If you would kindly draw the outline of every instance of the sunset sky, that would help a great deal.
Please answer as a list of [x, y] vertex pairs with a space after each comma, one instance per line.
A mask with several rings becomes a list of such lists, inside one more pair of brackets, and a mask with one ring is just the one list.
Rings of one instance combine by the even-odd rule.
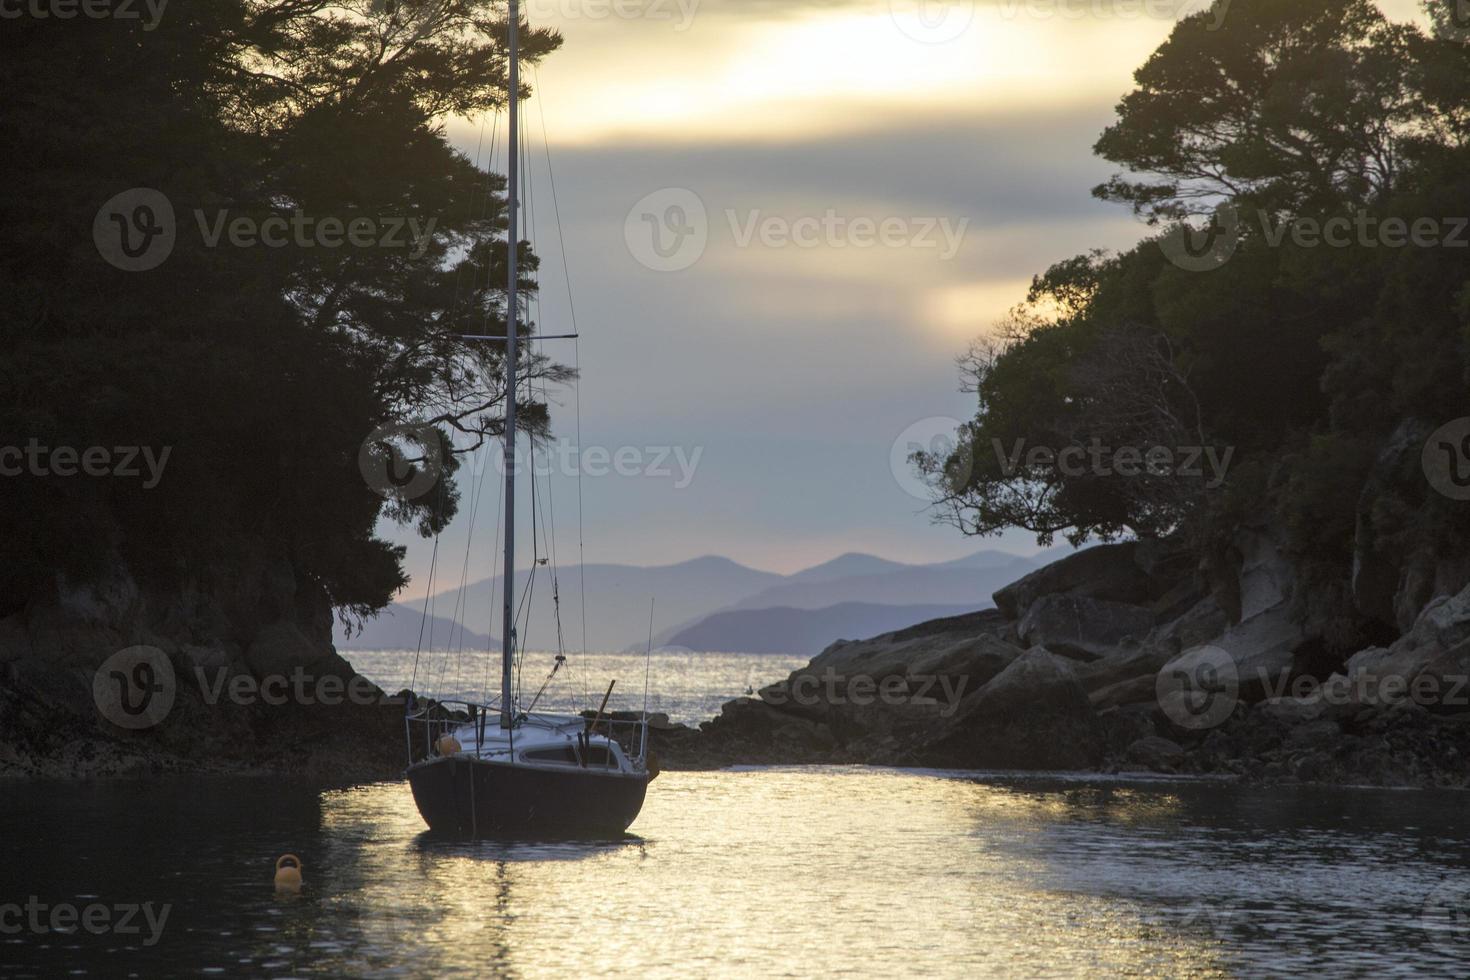
[[[973, 412], [972, 398], [958, 392], [954, 356], [1022, 297], [1032, 274], [1090, 248], [1127, 248], [1146, 232], [1124, 209], [1092, 200], [1089, 190], [1112, 172], [1090, 149], [1137, 68], [1168, 34], [1175, 15], [1199, 10], [1204, 0], [994, 0], [976, 3], [909, 0], [533, 0], [522, 7], [534, 24], [558, 28], [566, 42], [529, 80], [538, 96], [527, 107], [536, 246], [543, 258], [541, 332], [567, 332], [568, 289], [555, 229], [542, 133], [549, 133], [572, 292], [580, 330], [582, 445], [654, 451], [623, 455], [625, 472], [652, 466], [661, 474], [587, 476], [584, 484], [587, 561], [657, 564], [717, 553], [769, 570], [791, 571], [855, 549], [906, 561], [942, 561], [988, 545], [1025, 553], [1036, 548], [1027, 534], [980, 542], [931, 523], [902, 466], [893, 474], [894, 443], [907, 429], [928, 438]], [[576, 560], [575, 480], [552, 479], [561, 560]], [[454, 120], [449, 127], [454, 143], [483, 162], [492, 128], [478, 120]], [[411, 596], [423, 591], [429, 546], [394, 528], [392, 537], [410, 545]], [[470, 487], [466, 477], [466, 512], [441, 542], [441, 553], [463, 557]], [[577, 394], [567, 392], [557, 415], [558, 434], [572, 441]], [[692, 232], [667, 259], [652, 248], [655, 227], [673, 249], [671, 223]], [[486, 479], [480, 534], [492, 532], [497, 487]], [[1417, 16], [1417, 0], [1385, 0], [1384, 10], [1401, 19]], [[488, 573], [496, 558], [481, 540], [470, 569]], [[571, 344], [548, 341], [548, 352], [570, 360]], [[682, 488], [677, 449], [694, 474]]]

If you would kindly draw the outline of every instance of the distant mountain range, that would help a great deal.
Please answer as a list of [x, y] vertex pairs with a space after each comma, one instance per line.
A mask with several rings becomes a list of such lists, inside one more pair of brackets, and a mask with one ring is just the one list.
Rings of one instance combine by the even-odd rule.
[[696, 650], [759, 653], [782, 653], [803, 656], [815, 656], [837, 639], [855, 639], [876, 636], [929, 620], [960, 615], [979, 609], [976, 604], [952, 605], [886, 605], [850, 602], [813, 610], [784, 607], [734, 610], [714, 613], [669, 637], [665, 645]]
[[[655, 630], [654, 643], [703, 650], [804, 653], [818, 651], [833, 639], [871, 636], [928, 619], [990, 607], [992, 592], [1057, 556], [1049, 553], [1026, 558], [995, 551], [982, 551], [960, 560], [930, 564], [908, 564], [853, 552], [788, 576], [760, 571], [714, 555], [667, 566], [587, 565], [581, 574], [575, 565], [561, 568], [555, 575], [564, 648], [582, 649], [581, 581], [586, 578], [586, 649], [642, 648], [648, 640], [649, 600], [654, 599]], [[500, 581], [494, 576], [430, 596], [428, 602], [394, 603], [353, 637], [337, 634], [339, 649], [417, 649], [436, 649], [484, 649], [498, 647]], [[528, 624], [522, 626], [522, 642], [529, 649], [554, 649], [558, 642], [551, 569], [543, 567], [517, 574], [517, 595], [530, 591]]]

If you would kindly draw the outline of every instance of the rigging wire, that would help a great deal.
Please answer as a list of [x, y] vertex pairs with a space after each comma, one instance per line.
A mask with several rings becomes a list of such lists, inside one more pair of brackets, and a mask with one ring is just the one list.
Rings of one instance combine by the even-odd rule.
[[[567, 291], [568, 311], [573, 338], [574, 364], [578, 379], [575, 389], [575, 435], [577, 450], [576, 478], [577, 496], [578, 558], [580, 627], [580, 660], [582, 664], [583, 702], [590, 702], [588, 683], [586, 611], [587, 598], [585, 571], [582, 443], [581, 416], [582, 387], [580, 383], [580, 332], [577, 321], [572, 284], [552, 160], [543, 100], [538, 100], [537, 105], [542, 130], [543, 144], [560, 254]], [[538, 67], [533, 64], [531, 68], [537, 91], [541, 91]]]
[[[452, 685], [457, 688], [465, 687], [463, 652], [465, 629], [460, 616], [469, 614], [465, 598], [470, 557], [483, 489], [484, 467], [480, 466], [473, 474], [471, 485], [471, 505], [462, 572], [451, 619], [450, 633], [441, 662], [436, 687], [441, 697], [450, 692], [446, 680], [450, 678], [452, 661]], [[483, 182], [477, 181], [471, 195], [470, 210], [473, 215], [476, 194], [483, 189], [480, 201], [480, 219], [488, 218], [493, 195], [491, 186], [499, 117], [492, 113], [489, 157]], [[486, 121], [482, 114], [474, 161], [478, 168], [484, 148]], [[461, 266], [456, 276], [454, 307], [458, 309], [465, 268]], [[491, 287], [492, 274], [488, 260], [486, 266], [486, 289]], [[470, 357], [478, 359], [473, 347], [465, 346]], [[459, 647], [455, 648], [455, 627], [459, 629]], [[454, 370], [453, 358], [451, 354], [451, 378]], [[439, 537], [436, 533], [436, 551]], [[443, 486], [441, 481], [441, 504]]]

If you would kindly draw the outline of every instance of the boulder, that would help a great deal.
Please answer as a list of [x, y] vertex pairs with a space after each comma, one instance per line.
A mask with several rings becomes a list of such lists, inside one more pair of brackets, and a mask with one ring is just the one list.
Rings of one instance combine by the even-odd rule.
[[1240, 603], [1239, 620], [1243, 622], [1274, 609], [1292, 598], [1295, 585], [1295, 569], [1283, 554], [1278, 542], [1279, 533], [1270, 528], [1245, 526], [1239, 529], [1232, 540], [1241, 558], [1238, 572], [1239, 598]]
[[1254, 709], [1254, 714], [1290, 727], [1313, 722], [1323, 714], [1327, 706], [1320, 692], [1314, 695], [1306, 697], [1292, 697], [1270, 698], [1258, 704]]
[[226, 669], [239, 658], [238, 650], [224, 645], [205, 645], [183, 644], [180, 648], [180, 652], [188, 667], [212, 672], [216, 670]]
[[[1233, 675], [1227, 683], [1232, 687], [1232, 696], [1247, 702], [1259, 701], [1283, 688], [1293, 676], [1296, 650], [1306, 641], [1306, 635], [1287, 603], [1283, 603], [1227, 629], [1210, 643], [1194, 647], [1169, 660], [1162, 669], [1170, 673], [1191, 677], [1199, 676], [1201, 665], [1219, 660]], [[1228, 656], [1228, 662], [1222, 658], [1221, 651]]]
[[1157, 708], [1153, 705], [1138, 704], [1100, 711], [1098, 717], [1103, 731], [1107, 755], [1115, 758], [1124, 756], [1128, 747], [1140, 739], [1158, 733], [1156, 720]]
[[1047, 595], [1071, 594], [1109, 601], [1140, 604], [1151, 598], [1151, 580], [1136, 559], [1138, 542], [1100, 545], [1077, 552], [1032, 572], [992, 594], [996, 607], [1010, 620], [1021, 620], [1036, 600]]
[[1352, 695], [1359, 703], [1376, 704], [1408, 701], [1453, 712], [1470, 710], [1470, 585], [1454, 595], [1435, 598], [1420, 613], [1410, 631], [1389, 647], [1371, 647], [1354, 654], [1346, 663], [1347, 685]]
[[[1296, 572], [1278, 544], [1279, 531], [1265, 526], [1246, 526], [1238, 530], [1232, 542], [1240, 560], [1229, 599], [1230, 604], [1238, 606], [1238, 620], [1216, 636], [1187, 649], [1166, 665], [1165, 669], [1194, 676], [1202, 658], [1217, 658], [1223, 650], [1233, 663], [1237, 697], [1249, 701], [1259, 701], [1291, 679], [1295, 669], [1296, 654], [1309, 638], [1295, 610]], [[1217, 622], [1213, 608], [1223, 608], [1216, 596], [1216, 607], [1206, 606], [1188, 615], [1201, 617], [1188, 626], [1191, 640]]]
[[1022, 654], [1021, 649], [987, 634], [956, 641], [919, 655], [908, 664], [907, 675], [911, 678], [934, 676], [966, 677], [968, 689], [977, 690], [991, 680]]
[[891, 695], [866, 704], [855, 704], [850, 697], [853, 683], [881, 688], [892, 678], [902, 679], [902, 689], [918, 698], [939, 698], [946, 691], [935, 678], [946, 680], [949, 692], [978, 690], [1020, 655], [1021, 649], [996, 638], [1010, 627], [993, 610], [982, 613], [934, 621], [866, 640], [835, 642], [805, 666], [795, 671], [786, 679], [761, 689], [759, 698], [787, 713], [833, 725], [844, 732], [874, 728], [886, 732], [896, 724], [935, 716], [934, 704], [896, 703]]
[[1209, 598], [1209, 594], [1199, 581], [1197, 576], [1191, 575], [1182, 579], [1148, 604], [1148, 608], [1158, 622], [1167, 623], [1183, 617], [1207, 601], [1215, 605]]
[[1316, 749], [1331, 750], [1342, 736], [1342, 730], [1338, 722], [1330, 719], [1321, 719], [1300, 724], [1290, 730], [1284, 743], [1288, 749]]
[[1125, 752], [1125, 757], [1128, 761], [1158, 772], [1173, 772], [1185, 754], [1183, 748], [1171, 740], [1155, 735], [1150, 735], [1139, 739], [1128, 746]]
[[1099, 711], [1111, 708], [1154, 702], [1157, 697], [1157, 682], [1155, 674], [1145, 674], [1097, 689], [1088, 695], [1092, 703]]
[[1096, 766], [1102, 758], [1102, 732], [1098, 718], [1069, 662], [1038, 647], [1021, 655], [979, 691], [965, 698], [956, 714], [920, 755], [930, 763], [970, 768], [1057, 770], [1082, 769]]
[[1453, 596], [1470, 584], [1470, 555], [1462, 554], [1438, 559], [1421, 551], [1409, 561], [1400, 580], [1399, 587], [1394, 596], [1394, 611], [1401, 632], [1409, 632], [1420, 613], [1434, 598]]
[[333, 654], [330, 646], [314, 643], [293, 622], [278, 622], [261, 629], [245, 653], [245, 662], [257, 679], [275, 676], [289, 677], [297, 666], [308, 667]]
[[1044, 595], [1030, 605], [1018, 628], [1020, 639], [1029, 646], [1044, 646], [1051, 651], [1085, 661], [1100, 659], [1114, 653], [1124, 640], [1145, 636], [1154, 626], [1153, 614], [1140, 606], [1098, 599], [1076, 594]]
[[701, 728], [725, 742], [743, 743], [747, 747], [745, 754], [753, 758], [773, 757], [790, 761], [820, 757], [836, 748], [837, 744], [827, 726], [794, 716], [755, 699], [741, 698], [723, 705], [720, 715], [714, 721], [703, 723]]
[[[1421, 450], [1433, 427], [1423, 420], [1403, 419], [1381, 446], [1359, 493], [1356, 510], [1350, 583], [1355, 608], [1366, 617], [1392, 626], [1399, 618], [1395, 597], [1406, 574], [1405, 557], [1383, 541], [1375, 520], [1375, 511], [1386, 497], [1398, 500], [1398, 487], [1422, 485]], [[1425, 595], [1414, 606], [1415, 614], [1431, 596]], [[1412, 613], [1408, 622], [1400, 622], [1399, 629], [1406, 630], [1412, 622]], [[1410, 558], [1409, 565], [1421, 565], [1419, 561]]]
[[0, 664], [30, 656], [32, 652], [29, 636], [20, 615], [13, 615], [0, 620]]
[[96, 581], [85, 583], [72, 583], [64, 576], [58, 576], [56, 598], [56, 605], [65, 620], [73, 624], [116, 627], [129, 621], [140, 604], [141, 594], [138, 586], [130, 574], [119, 564], [107, 564], [104, 572]]
[[[1093, 699], [1100, 709], [1107, 706], [1153, 700], [1153, 689], [1158, 672], [1183, 651], [1199, 647], [1217, 636], [1227, 628], [1225, 616], [1213, 597], [1206, 596], [1178, 618], [1153, 630], [1139, 642], [1125, 641], [1111, 655], [1096, 661], [1076, 665], [1074, 670], [1085, 688], [1091, 695], [1111, 687], [1107, 694]], [[1144, 677], [1149, 688], [1147, 697], [1141, 696], [1145, 685]]]
[[1214, 596], [1207, 595], [1176, 617], [1168, 620], [1150, 634], [1146, 641], [1148, 645], [1176, 653], [1207, 643], [1227, 630], [1230, 625], [1228, 617]]
[[1296, 651], [1307, 641], [1307, 635], [1288, 603], [1284, 602], [1227, 629], [1212, 644], [1228, 652], [1234, 660], [1244, 696], [1251, 700], [1258, 700], [1291, 676], [1294, 669]]
[[1436, 597], [1455, 594], [1470, 581], [1470, 556], [1444, 541], [1425, 542], [1405, 552], [1398, 517], [1392, 517], [1388, 526], [1380, 526], [1383, 514], [1398, 515], [1420, 508], [1425, 490], [1421, 456], [1423, 447], [1436, 424], [1410, 417], [1401, 421], [1381, 446], [1359, 494], [1354, 528], [1351, 585], [1354, 606], [1364, 617], [1408, 633], [1424, 606]]
[[1145, 677], [1151, 686], [1158, 672], [1176, 654], [1171, 647], [1144, 643], [1136, 645], [1126, 645], [1113, 656], [1088, 663], [1079, 663], [1074, 666], [1074, 672], [1089, 693]]

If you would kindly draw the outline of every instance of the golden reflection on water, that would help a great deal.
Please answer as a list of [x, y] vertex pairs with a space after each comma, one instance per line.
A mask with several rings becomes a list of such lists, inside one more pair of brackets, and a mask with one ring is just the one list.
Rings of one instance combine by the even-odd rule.
[[[322, 795], [323, 860], [306, 874], [333, 927], [314, 965], [331, 972], [440, 976], [461, 971], [529, 977], [587, 974], [808, 976], [841, 973], [954, 976], [994, 975], [1069, 976], [1092, 974], [1204, 977], [1226, 975], [1212, 931], [1159, 918], [1134, 899], [1105, 895], [1066, 867], [1074, 841], [1056, 835], [1078, 812], [1068, 793], [1042, 793], [917, 773], [862, 769], [663, 773], [625, 843], [442, 843], [426, 838], [406, 785], [390, 783]], [[1088, 820], [1128, 828], [1167, 824], [1178, 802], [1164, 792], [1114, 788], [1088, 799]]]

